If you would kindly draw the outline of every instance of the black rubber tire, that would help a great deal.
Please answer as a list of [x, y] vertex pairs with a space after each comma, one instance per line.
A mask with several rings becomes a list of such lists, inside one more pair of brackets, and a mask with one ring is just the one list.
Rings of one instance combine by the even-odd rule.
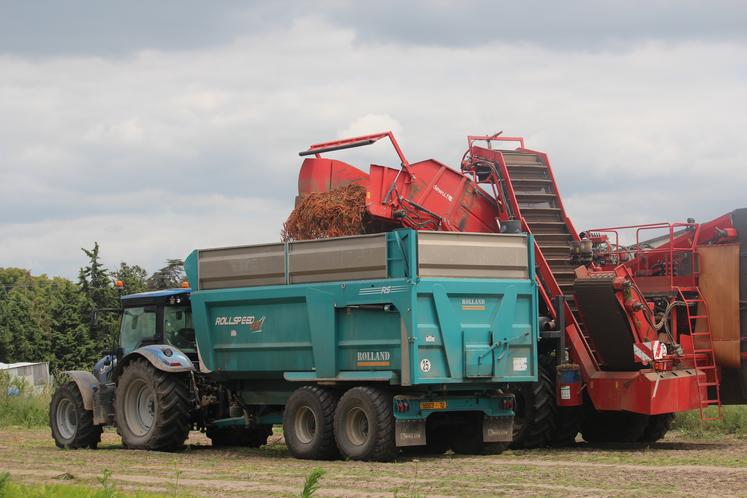
[[266, 444], [269, 436], [272, 435], [272, 425], [260, 425], [258, 426], [249, 428], [237, 426], [233, 427], [217, 428], [208, 428], [206, 432], [207, 437], [211, 439], [212, 446], [216, 447], [241, 447], [258, 448]]
[[[191, 409], [192, 405], [187, 375], [179, 373], [169, 373], [158, 370], [145, 359], [135, 359], [125, 367], [118, 380], [115, 396], [115, 418], [117, 427], [125, 447], [132, 449], [143, 449], [161, 451], [173, 451], [181, 448], [187, 438], [192, 425]], [[154, 397], [152, 409], [153, 421], [149, 428], [141, 434], [137, 434], [129, 427], [131, 421], [134, 427], [135, 421], [128, 420], [128, 411], [125, 406], [127, 390], [136, 382], [153, 390]]]
[[552, 372], [540, 361], [538, 382], [513, 384], [510, 391], [516, 395], [513, 440], [509, 447], [516, 449], [528, 449], [548, 446], [556, 437], [558, 411], [555, 398], [554, 377]]
[[[50, 403], [49, 416], [50, 429], [55, 443], [59, 448], [72, 449], [87, 448], [96, 449], [98, 444], [101, 440], [102, 426], [93, 424], [93, 412], [84, 408], [82, 396], [75, 382], [71, 381], [57, 388], [54, 393]], [[61, 431], [58, 425], [58, 409], [62, 406], [68, 408], [68, 413], [73, 419], [70, 433], [65, 437], [65, 430]]]
[[626, 411], [599, 411], [594, 408], [587, 396], [583, 409], [583, 415], [581, 425], [582, 438], [589, 443], [631, 443], [640, 442], [648, 425], [650, 416]]
[[[283, 413], [283, 429], [285, 442], [290, 452], [295, 458], [317, 460], [329, 460], [338, 458], [339, 454], [335, 440], [333, 422], [338, 399], [337, 395], [333, 391], [316, 386], [304, 386], [293, 392], [288, 400]], [[297, 432], [297, 424], [301, 423], [299, 417], [313, 416], [313, 434], [305, 436]]]
[[464, 414], [464, 422], [451, 428], [448, 433], [449, 443], [451, 448], [455, 454], [462, 455], [478, 455], [499, 454], [510, 446], [511, 442], [489, 443], [483, 442], [483, 425], [484, 413], [479, 413], [470, 413]]
[[[353, 460], [374, 461], [391, 461], [396, 457], [398, 452], [395, 442], [395, 424], [392, 408], [392, 395], [381, 389], [370, 387], [354, 387], [345, 392], [341, 398], [335, 411], [334, 422], [334, 432], [337, 446], [342, 456]], [[357, 436], [358, 440], [350, 439]]]
[[556, 447], [565, 447], [574, 445], [576, 438], [580, 431], [580, 426], [582, 411], [580, 406], [574, 407], [565, 407], [557, 406], [556, 392], [557, 372], [557, 365], [555, 359], [546, 355], [540, 355], [540, 362], [552, 383], [553, 403], [555, 406], [554, 414], [555, 418], [555, 430], [550, 439], [550, 445]]
[[653, 443], [663, 438], [670, 429], [675, 416], [673, 412], [665, 414], [653, 415], [649, 417], [649, 420], [643, 434], [640, 439], [641, 442], [648, 443]]
[[406, 446], [400, 448], [403, 454], [409, 456], [426, 455], [441, 455], [445, 453], [449, 450], [450, 446], [448, 435], [447, 428], [443, 427], [433, 428], [427, 422], [426, 431], [426, 436], [427, 444], [419, 446]]

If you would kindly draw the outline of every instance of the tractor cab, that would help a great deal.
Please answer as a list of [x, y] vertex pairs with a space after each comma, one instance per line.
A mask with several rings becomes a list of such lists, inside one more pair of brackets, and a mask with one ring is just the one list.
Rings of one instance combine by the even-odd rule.
[[192, 322], [192, 316], [189, 299], [191, 290], [187, 288], [179, 288], [140, 293], [122, 296], [121, 301], [122, 311], [120, 331], [118, 356], [122, 357], [144, 346], [157, 344], [173, 346], [194, 360], [197, 355], [195, 341], [195, 334]]

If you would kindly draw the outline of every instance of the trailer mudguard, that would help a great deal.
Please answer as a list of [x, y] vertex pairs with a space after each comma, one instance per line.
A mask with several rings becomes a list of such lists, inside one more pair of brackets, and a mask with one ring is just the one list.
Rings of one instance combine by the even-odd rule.
[[63, 374], [68, 376], [75, 382], [82, 397], [84, 407], [86, 410], [93, 411], [94, 406], [93, 393], [94, 388], [99, 385], [99, 382], [92, 373], [84, 371], [74, 370], [76, 371], [64, 371]]
[[129, 353], [118, 362], [116, 373], [116, 377], [120, 376], [125, 366], [138, 357], [146, 358], [156, 369], [166, 372], [173, 373], [195, 371], [193, 363], [184, 353], [174, 346], [163, 344], [157, 345], [149, 345], [141, 347]]

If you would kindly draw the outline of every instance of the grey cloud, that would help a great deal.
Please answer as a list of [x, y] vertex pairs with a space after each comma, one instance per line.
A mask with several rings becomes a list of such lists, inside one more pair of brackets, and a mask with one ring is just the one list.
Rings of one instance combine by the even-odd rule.
[[[531, 44], [553, 49], [591, 51], [629, 49], [630, 45], [659, 40], [677, 41], [690, 40], [714, 41], [725, 40], [742, 40], [746, 38], [747, 4], [737, 0], [700, 1], [636, 0], [623, 2], [608, 0], [579, 0], [558, 2], [542, 0], [512, 1], [478, 0], [429, 0], [360, 2], [351, 0], [323, 0], [319, 2], [285, 0], [243, 2], [235, 0], [217, 2], [164, 0], [155, 3], [143, 0], [100, 2], [87, 0], [53, 1], [5, 0], [0, 6], [0, 53], [39, 56], [70, 55], [125, 56], [146, 49], [176, 51], [218, 46], [245, 37], [286, 27], [299, 18], [314, 16], [326, 19], [341, 28], [354, 30], [359, 43], [468, 47], [489, 44]], [[501, 53], [495, 53], [488, 61], [501, 59]]]

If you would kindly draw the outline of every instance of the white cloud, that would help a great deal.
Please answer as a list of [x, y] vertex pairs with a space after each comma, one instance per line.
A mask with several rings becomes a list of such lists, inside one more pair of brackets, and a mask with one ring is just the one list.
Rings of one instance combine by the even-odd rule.
[[[182, 257], [193, 247], [277, 240], [281, 223], [293, 205], [300, 151], [315, 142], [393, 128], [410, 162], [433, 157], [455, 167], [466, 145], [465, 135], [503, 130], [508, 135], [525, 135], [529, 147], [548, 151], [571, 215], [581, 227], [694, 216], [704, 220], [743, 205], [747, 153], [741, 145], [741, 130], [747, 128], [745, 43], [738, 41], [646, 42], [616, 53], [566, 52], [535, 46], [490, 42], [464, 49], [360, 40], [355, 30], [312, 16], [241, 37], [228, 44], [174, 52], [146, 50], [121, 58], [59, 56], [43, 59], [0, 56], [0, 226], [0, 266], [29, 266], [33, 271], [74, 276], [82, 260], [79, 249], [99, 240], [105, 257], [155, 268], [168, 257]], [[342, 158], [364, 166], [377, 154], [379, 162], [396, 165], [388, 145], [341, 153]]]

